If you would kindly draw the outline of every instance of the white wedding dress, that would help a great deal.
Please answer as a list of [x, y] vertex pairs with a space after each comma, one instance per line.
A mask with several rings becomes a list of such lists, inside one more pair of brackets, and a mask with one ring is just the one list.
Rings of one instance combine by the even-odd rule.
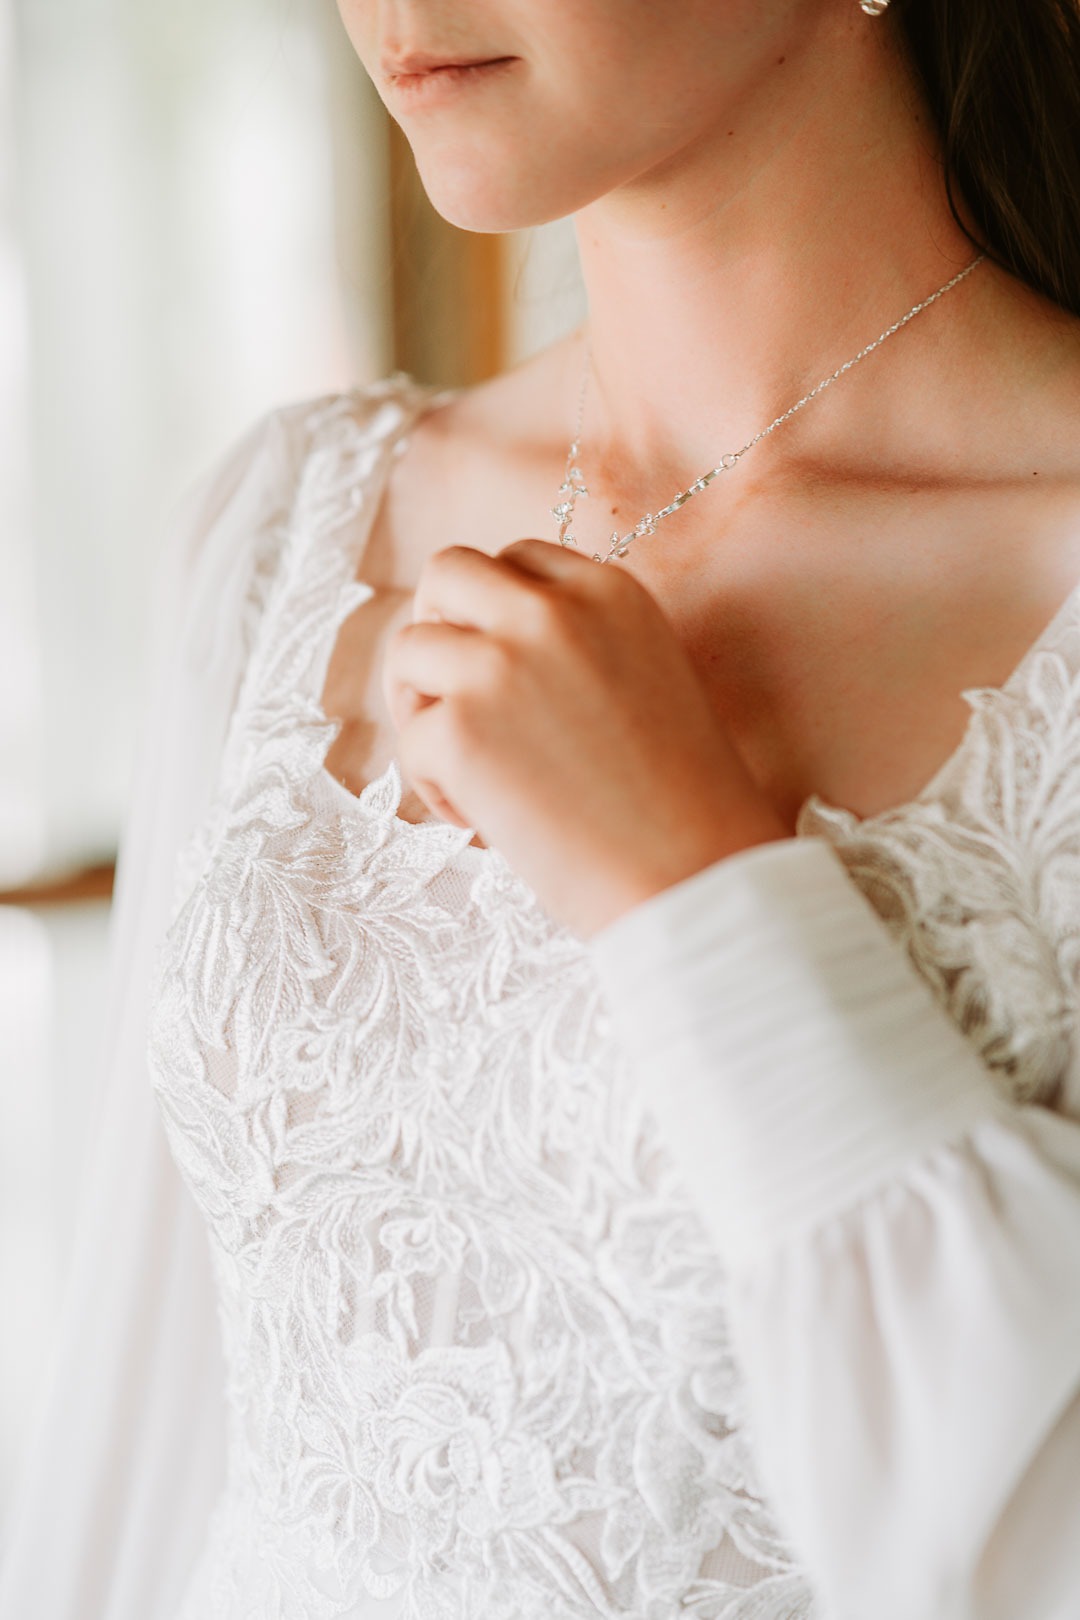
[[[110, 1397], [53, 1528], [60, 1573], [32, 1582], [34, 1533], [44, 1534], [44, 1463], [29, 1479], [0, 1600], [7, 1620], [582, 1620], [595, 1616], [658, 1620], [1067, 1620], [1080, 1614], [1080, 1089], [1074, 1043], [1080, 972], [1080, 585], [1001, 691], [974, 691], [965, 741], [915, 802], [866, 822], [812, 797], [794, 839], [745, 851], [646, 901], [585, 944], [553, 921], [497, 851], [473, 846], [471, 829], [402, 820], [395, 761], [354, 798], [324, 768], [336, 729], [318, 702], [339, 624], [366, 599], [364, 547], [391, 460], [432, 395], [400, 378], [272, 413], [214, 471], [178, 533], [163, 602], [182, 592], [168, 653], [187, 673], [160, 677], [156, 766], [148, 760], [125, 859], [115, 961], [141, 964], [114, 1020], [116, 1064], [142, 1076], [179, 1171], [154, 1158], [138, 1205], [97, 1183], [97, 1244], [111, 1226], [131, 1280], [94, 1360]], [[75, 1352], [59, 1364], [41, 1457], [93, 1394]], [[94, 1468], [109, 1488], [88, 1533]], [[133, 891], [167, 849], [165, 883]], [[116, 1081], [111, 1166], [121, 1172]], [[158, 1267], [132, 1220], [156, 1232]], [[95, 1256], [80, 1260], [89, 1305]]]

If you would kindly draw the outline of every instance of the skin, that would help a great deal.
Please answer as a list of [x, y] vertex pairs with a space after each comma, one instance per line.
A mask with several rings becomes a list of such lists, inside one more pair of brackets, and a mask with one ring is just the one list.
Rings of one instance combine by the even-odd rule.
[[[323, 700], [344, 727], [326, 764], [356, 792], [389, 740], [420, 805], [493, 843], [553, 915], [586, 939], [643, 900], [721, 858], [792, 833], [811, 792], [868, 817], [913, 799], [960, 743], [969, 714], [962, 691], [1005, 681], [1080, 578], [1080, 324], [987, 261], [621, 561], [598, 567], [588, 555], [737, 446], [964, 265], [974, 251], [947, 211], [934, 128], [886, 18], [869, 20], [852, 0], [676, 0], [338, 0], [348, 36], [410, 142], [433, 205], [464, 228], [494, 232], [573, 214], [588, 294], [593, 357], [582, 456], [590, 497], [578, 507], [582, 555], [554, 546], [551, 512], [572, 428], [583, 352], [580, 333], [422, 418], [394, 469], [362, 566], [377, 595], [341, 628]], [[387, 72], [387, 59], [421, 51], [445, 60], [512, 59], [502, 66], [415, 89]]]

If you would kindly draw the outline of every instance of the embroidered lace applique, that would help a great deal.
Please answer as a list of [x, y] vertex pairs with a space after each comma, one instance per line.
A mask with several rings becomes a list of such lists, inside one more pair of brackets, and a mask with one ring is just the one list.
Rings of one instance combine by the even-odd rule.
[[[250, 647], [214, 806], [177, 865], [176, 901], [156, 970], [149, 1058], [172, 1149], [209, 1226], [228, 1374], [228, 1479], [177, 1620], [368, 1620], [574, 1620], [606, 1615], [654, 1620], [801, 1620], [816, 1613], [808, 1583], [777, 1529], [757, 1478], [725, 1322], [725, 1277], [649, 1117], [638, 1103], [582, 943], [550, 919], [496, 851], [468, 848], [472, 830], [398, 819], [402, 783], [396, 762], [349, 803], [322, 768], [336, 729], [317, 703], [330, 640], [368, 588], [355, 580], [357, 545], [387, 458], [418, 406], [415, 392], [399, 383], [319, 405], [293, 503], [263, 545]], [[1067, 982], [1077, 976], [1080, 829], [1068, 827], [1060, 777], [1080, 764], [1077, 627], [1067, 623], [1001, 698], [980, 697], [976, 724], [937, 795], [866, 824], [816, 801], [805, 806], [799, 830], [832, 837], [846, 864], [1014, 1095], [1048, 1095], [1060, 1080], [1068, 1037]]]
[[1002, 688], [972, 688], [964, 694], [972, 713], [961, 745], [914, 802], [864, 820], [813, 795], [800, 812], [799, 834], [828, 836], [844, 864], [985, 1060], [1005, 1098], [1075, 1112], [1080, 1092], [1067, 1096], [1075, 1036], [1075, 1011], [1080, 973], [1080, 602], [1079, 585]]

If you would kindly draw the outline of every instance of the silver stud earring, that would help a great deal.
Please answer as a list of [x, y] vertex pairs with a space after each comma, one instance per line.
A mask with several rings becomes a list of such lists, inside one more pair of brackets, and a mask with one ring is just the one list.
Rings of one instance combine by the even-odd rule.
[[879, 17], [885, 12], [889, 4], [889, 0], [859, 0], [860, 7], [863, 12], [869, 16], [874, 17]]

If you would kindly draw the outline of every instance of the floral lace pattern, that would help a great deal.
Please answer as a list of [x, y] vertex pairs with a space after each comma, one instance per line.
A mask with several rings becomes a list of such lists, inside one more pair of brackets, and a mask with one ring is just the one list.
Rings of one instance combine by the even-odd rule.
[[972, 711], [963, 743], [913, 802], [865, 820], [812, 796], [800, 813], [798, 833], [825, 836], [984, 1060], [1006, 1098], [1076, 1112], [1080, 1093], [1066, 1098], [1074, 1041], [1080, 954], [1080, 589], [1078, 585], [1002, 688], [974, 688], [963, 694]]
[[[173, 916], [159, 953], [150, 1034], [151, 1071], [174, 1155], [208, 1222], [228, 1372], [228, 1478], [178, 1620], [369, 1620], [564, 1620], [600, 1616], [708, 1620], [802, 1620], [817, 1613], [810, 1588], [774, 1521], [757, 1479], [725, 1323], [725, 1276], [648, 1115], [637, 1101], [583, 944], [549, 917], [496, 851], [468, 847], [472, 830], [398, 819], [402, 782], [395, 763], [349, 803], [322, 768], [337, 726], [318, 708], [322, 674], [336, 629], [370, 589], [355, 579], [357, 546], [389, 458], [418, 406], [414, 386], [397, 381], [318, 404], [292, 507], [275, 529], [213, 809], [179, 862]], [[1063, 768], [1080, 769], [1080, 629], [1064, 614], [1053, 637], [997, 699], [981, 698], [975, 726], [935, 794], [870, 823], [808, 801], [798, 830], [826, 835], [1013, 1095], [1048, 1095], [1060, 1083], [1068, 1036], [1066, 981], [1077, 976], [1080, 838], [1058, 797]]]

